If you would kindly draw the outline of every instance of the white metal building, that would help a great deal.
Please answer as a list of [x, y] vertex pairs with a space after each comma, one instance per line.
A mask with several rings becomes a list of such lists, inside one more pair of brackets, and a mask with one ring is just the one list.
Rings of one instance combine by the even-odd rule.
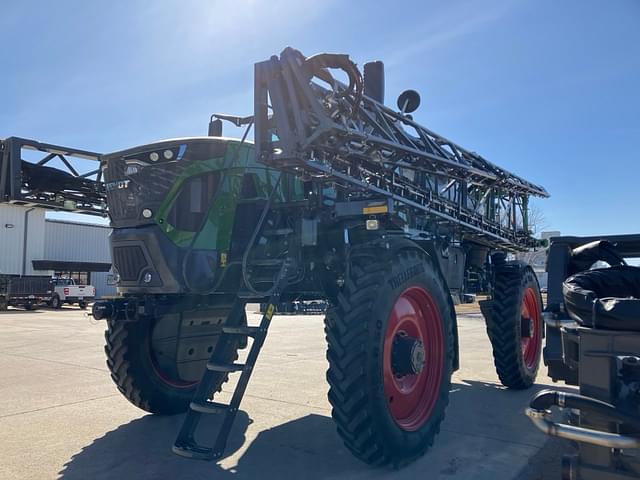
[[96, 297], [116, 295], [116, 288], [109, 284], [111, 262], [108, 238], [110, 231], [108, 226], [58, 220], [45, 219], [45, 209], [0, 203], [0, 273], [16, 275], [42, 275], [51, 276], [56, 274], [73, 278], [82, 283], [90, 283], [96, 287]]

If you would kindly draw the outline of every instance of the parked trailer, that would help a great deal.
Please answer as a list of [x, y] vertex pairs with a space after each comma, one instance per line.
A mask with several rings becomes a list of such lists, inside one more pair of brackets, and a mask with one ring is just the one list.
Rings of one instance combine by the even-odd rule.
[[47, 276], [33, 276], [1, 275], [0, 280], [0, 310], [5, 310], [10, 306], [21, 307], [27, 310], [31, 310], [42, 304], [46, 304], [53, 308], [61, 308], [64, 303], [71, 304], [77, 303], [82, 310], [95, 298], [95, 288], [90, 285], [76, 285], [73, 279], [59, 278], [54, 278]]
[[4, 299], [0, 301], [0, 309], [5, 309], [9, 306], [21, 307], [27, 310], [31, 310], [49, 299], [51, 295], [51, 278], [47, 276], [27, 276], [5, 275], [1, 281], [4, 286], [0, 285], [0, 289], [4, 290]]

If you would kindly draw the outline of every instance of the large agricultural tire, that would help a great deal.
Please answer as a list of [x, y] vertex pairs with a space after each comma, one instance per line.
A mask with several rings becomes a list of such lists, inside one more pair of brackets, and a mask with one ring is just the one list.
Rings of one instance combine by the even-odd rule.
[[327, 377], [330, 386], [329, 397], [338, 432], [348, 449], [358, 458], [368, 464], [402, 466], [420, 457], [431, 446], [443, 420], [448, 401], [454, 354], [454, 316], [445, 282], [430, 257], [417, 248], [399, 250], [394, 253], [378, 247], [355, 247], [350, 256], [349, 272], [343, 287], [326, 316], [327, 357], [329, 362]]
[[540, 291], [536, 275], [530, 267], [519, 264], [506, 264], [498, 267], [495, 273], [493, 297], [490, 312], [486, 317], [487, 330], [492, 346], [494, 362], [499, 379], [504, 386], [514, 389], [527, 389], [535, 382], [541, 357], [543, 336], [542, 305]]
[[[107, 320], [105, 353], [107, 357], [107, 364], [113, 380], [121, 393], [135, 406], [150, 413], [168, 415], [181, 413], [187, 410], [199, 382], [177, 379], [162, 369], [154, 359], [151, 344], [151, 338], [154, 319], [146, 318], [136, 321]], [[231, 363], [238, 358], [237, 350], [241, 347], [241, 341], [236, 339], [228, 344], [220, 360], [223, 363]], [[219, 391], [229, 375], [225, 373], [220, 373], [215, 385], [214, 391]]]

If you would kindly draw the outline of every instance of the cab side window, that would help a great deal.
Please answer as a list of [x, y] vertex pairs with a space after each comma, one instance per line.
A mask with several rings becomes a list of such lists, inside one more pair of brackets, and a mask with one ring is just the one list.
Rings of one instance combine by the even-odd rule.
[[201, 228], [210, 206], [211, 201], [218, 187], [220, 176], [218, 172], [208, 172], [208, 173], [190, 178], [184, 182], [177, 196], [174, 201], [168, 216], [167, 221], [175, 228], [179, 230], [191, 232], [197, 232]]

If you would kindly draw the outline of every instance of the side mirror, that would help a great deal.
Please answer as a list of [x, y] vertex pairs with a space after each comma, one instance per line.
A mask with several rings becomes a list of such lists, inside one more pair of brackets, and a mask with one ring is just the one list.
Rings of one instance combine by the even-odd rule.
[[398, 98], [397, 103], [398, 108], [402, 114], [410, 113], [415, 111], [419, 107], [420, 103], [420, 96], [418, 92], [414, 90], [406, 90], [402, 92]]

